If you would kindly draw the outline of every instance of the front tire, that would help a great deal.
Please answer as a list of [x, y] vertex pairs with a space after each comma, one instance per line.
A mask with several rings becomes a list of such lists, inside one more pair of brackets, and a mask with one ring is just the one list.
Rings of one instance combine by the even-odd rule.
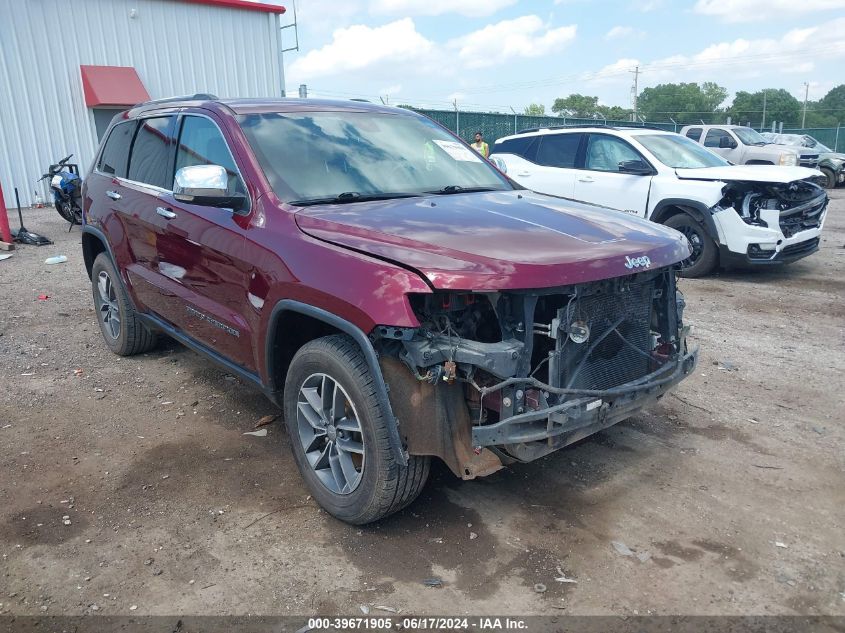
[[834, 189], [837, 183], [836, 180], [836, 175], [833, 170], [826, 167], [821, 167], [820, 170], [825, 175], [825, 179], [824, 188], [829, 189]]
[[682, 233], [689, 241], [693, 251], [689, 258], [682, 263], [681, 277], [695, 278], [704, 276], [712, 272], [718, 263], [718, 249], [716, 244], [710, 236], [704, 226], [686, 213], [681, 213], [670, 217], [664, 224]]
[[294, 457], [301, 474], [314, 498], [328, 512], [340, 520], [357, 525], [369, 523], [390, 515], [411, 503], [421, 491], [429, 475], [430, 457], [409, 456], [406, 467], [399, 463], [389, 441], [388, 426], [390, 422], [379, 404], [373, 379], [366, 361], [357, 344], [347, 335], [332, 335], [309, 342], [295, 354], [287, 374], [284, 391], [284, 415]]
[[99, 324], [105, 342], [111, 351], [120, 356], [130, 356], [145, 352], [153, 348], [156, 342], [156, 335], [140, 321], [127, 296], [117, 271], [108, 254], [104, 252], [95, 257], [91, 274], [93, 298]]

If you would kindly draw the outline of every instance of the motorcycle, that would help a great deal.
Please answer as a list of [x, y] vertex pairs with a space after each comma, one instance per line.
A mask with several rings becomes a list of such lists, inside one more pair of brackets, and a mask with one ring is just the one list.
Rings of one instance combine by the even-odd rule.
[[56, 210], [64, 219], [71, 223], [71, 229], [74, 224], [82, 224], [81, 194], [82, 180], [79, 174], [79, 166], [67, 162], [74, 156], [71, 154], [55, 164], [50, 165], [48, 172], [40, 177], [39, 182], [48, 178]]

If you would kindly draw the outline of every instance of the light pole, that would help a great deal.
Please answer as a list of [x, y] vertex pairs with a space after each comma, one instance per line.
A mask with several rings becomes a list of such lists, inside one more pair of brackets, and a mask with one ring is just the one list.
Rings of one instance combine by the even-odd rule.
[[805, 91], [805, 95], [803, 105], [802, 123], [801, 127], [805, 129], [806, 118], [807, 106], [809, 86], [809, 82], [804, 82]]

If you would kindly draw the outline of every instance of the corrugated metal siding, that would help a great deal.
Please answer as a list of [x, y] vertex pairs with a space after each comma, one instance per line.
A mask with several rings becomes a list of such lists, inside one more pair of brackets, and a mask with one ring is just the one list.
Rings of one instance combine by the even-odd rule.
[[[35, 182], [51, 162], [72, 153], [85, 173], [98, 147], [93, 112], [84, 105], [79, 65], [134, 66], [152, 99], [206, 91], [224, 97], [280, 96], [279, 54], [277, 48], [277, 15], [168, 0], [0, 0], [0, 177], [7, 206], [14, 203], [13, 187], [19, 187], [22, 205], [30, 204], [37, 186]], [[137, 17], [129, 17], [134, 8]]]

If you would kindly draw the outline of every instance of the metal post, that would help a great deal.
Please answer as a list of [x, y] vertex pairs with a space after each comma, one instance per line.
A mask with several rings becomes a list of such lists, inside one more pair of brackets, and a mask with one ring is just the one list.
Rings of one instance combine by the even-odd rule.
[[767, 100], [767, 94], [765, 88], [763, 91], [763, 103], [762, 120], [760, 130], [762, 132], [765, 127], [766, 110]]
[[[840, 124], [838, 121], [836, 131], [834, 146], [834, 152], [838, 152], [838, 142], [839, 136]], [[2, 197], [0, 194], [0, 199], [2, 199]]]
[[456, 116], [456, 136], [460, 136], [459, 112], [458, 110], [456, 98], [453, 102], [453, 104]]
[[299, 98], [303, 99], [307, 98], [307, 85], [305, 84], [300, 84], [299, 89]]
[[671, 116], [669, 117], [668, 117], [673, 124], [674, 129], [672, 130], [675, 132], [677, 132], [677, 123]]
[[803, 106], [802, 123], [802, 129], [806, 127], [805, 123], [806, 123], [807, 102], [808, 98], [809, 84], [808, 82], [804, 82], [805, 90], [805, 94]]
[[514, 110], [512, 106], [509, 106], [511, 110], [514, 115], [514, 134], [516, 134], [518, 130], [517, 114], [515, 110]]

